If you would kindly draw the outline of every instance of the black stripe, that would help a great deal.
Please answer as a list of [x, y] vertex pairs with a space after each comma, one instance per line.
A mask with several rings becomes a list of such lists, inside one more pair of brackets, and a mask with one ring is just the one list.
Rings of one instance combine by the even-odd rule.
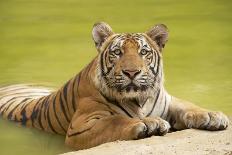
[[102, 76], [105, 76], [104, 67], [104, 61], [103, 63], [104, 56], [104, 52], [101, 53], [100, 61], [100, 65]]
[[81, 81], [82, 72], [80, 72], [79, 75], [77, 83], [77, 93], [79, 97], [78, 89], [79, 91], [80, 79]]
[[[68, 81], [65, 85], [62, 92], [63, 92], [64, 102], [66, 103], [67, 111], [68, 109], [68, 114], [70, 114], [69, 103], [67, 97], [68, 91], [68, 87], [70, 83], [70, 81]], [[62, 99], [63, 99], [63, 98], [62, 97]]]
[[[28, 96], [29, 95], [25, 96], [16, 96], [8, 100], [7, 100], [5, 104], [1, 105], [0, 110], [8, 103], [13, 100], [15, 99], [24, 97], [25, 98], [33, 98], [31, 97], [36, 95], [32, 95]], [[36, 96], [38, 96], [37, 94]], [[41, 96], [40, 94], [39, 96]]]
[[160, 94], [160, 90], [161, 91], [159, 88], [155, 101], [151, 110], [147, 115], [147, 117], [151, 115], [154, 109]]
[[[122, 41], [123, 37], [122, 35], [118, 35], [114, 37], [111, 39], [115, 41], [111, 41], [108, 45], [107, 48], [108, 46], [111, 51], [116, 49], [114, 48], [118, 46], [120, 45], [118, 45], [120, 41]], [[119, 42], [115, 42], [117, 43], [113, 46], [113, 42], [114, 44], [116, 39], [117, 39], [120, 38], [118, 41]], [[120, 40], [120, 39], [121, 39], [122, 40]]]
[[20, 114], [21, 114], [22, 118], [21, 120], [20, 120], [22, 125], [26, 125], [26, 123], [28, 119], [26, 115], [26, 109], [29, 104], [26, 104], [26, 105], [22, 110]]
[[154, 67], [150, 66], [149, 68], [154, 76], [156, 77], [157, 73], [155, 72]]
[[65, 109], [62, 99], [62, 94], [60, 91], [59, 98], [60, 96], [59, 100], [61, 109], [64, 115], [67, 122], [70, 122], [70, 119], [69, 119], [65, 110]]
[[157, 58], [158, 60], [157, 65], [157, 69], [156, 74], [160, 73], [159, 72], [160, 66], [160, 59], [159, 54], [157, 54]]
[[103, 60], [104, 65], [106, 68], [107, 70], [107, 57], [109, 53], [106, 49], [103, 53], [104, 53], [103, 57], [104, 61]]
[[117, 60], [117, 57], [113, 55], [109, 55], [109, 63], [111, 63], [111, 65], [116, 58]]
[[[154, 63], [154, 67], [150, 66], [149, 68], [152, 72], [155, 77], [158, 75], [160, 67], [160, 58], [157, 53], [157, 58], [158, 60], [157, 65], [155, 64]], [[155, 72], [155, 67], [157, 66], [157, 72], [156, 70]], [[154, 62], [156, 63], [156, 61]]]
[[106, 71], [105, 75], [108, 75], [113, 68], [114, 67], [107, 67], [107, 73]]
[[57, 115], [56, 108], [55, 106], [56, 102], [57, 94], [56, 94], [53, 100], [53, 112], [54, 110], [55, 117], [59, 125], [63, 130], [65, 133], [66, 131], [64, 127], [63, 127]]
[[81, 80], [82, 72], [80, 72], [79, 75], [77, 85], [77, 90], [79, 88], [80, 80]]
[[38, 102], [37, 100], [33, 108], [31, 116], [32, 125], [34, 128], [34, 121], [37, 117], [38, 115], [39, 109], [37, 109], [38, 106], [40, 102], [43, 98], [44, 97], [42, 97], [38, 99]]
[[[7, 105], [7, 103], [9, 103], [11, 101], [20, 97], [29, 97], [27, 96], [17, 96], [15, 97], [14, 97], [6, 101], [6, 103], [4, 104], [1, 105], [0, 110], [6, 105]], [[13, 101], [13, 102], [14, 102], [15, 101]]]
[[73, 111], [75, 112], [76, 109], [75, 104], [76, 104], [75, 99], [75, 91], [74, 93], [75, 89], [75, 84], [77, 79], [75, 78], [73, 82], [72, 91], [72, 103]]
[[40, 108], [39, 112], [38, 121], [40, 126], [44, 131], [44, 128], [42, 124], [41, 116], [42, 114], [42, 110], [46, 110], [43, 108], [43, 106], [45, 102], [46, 98], [43, 98], [42, 103], [39, 104], [41, 105]]
[[33, 111], [31, 115], [32, 127], [34, 127], [34, 122], [35, 118], [37, 118], [39, 110], [38, 109], [34, 110], [33, 108]]
[[19, 105], [18, 103], [10, 112], [7, 117], [9, 120], [12, 120], [12, 115], [13, 113]]
[[25, 106], [26, 106], [27, 102], [23, 102], [25, 103], [21, 104], [20, 111], [20, 113]]
[[49, 105], [49, 101], [48, 103], [50, 96], [47, 96], [43, 102], [44, 102], [43, 105], [44, 114], [43, 112], [45, 121], [47, 120], [47, 117], [46, 112], [48, 108]]
[[[9, 104], [8, 100], [7, 102], [1, 105], [0, 108], [0, 112], [2, 109], [3, 107], [4, 109], [5, 104], [6, 106], [8, 102]], [[1, 113], [2, 113], [2, 112], [1, 111]]]
[[68, 81], [65, 85], [63, 89], [63, 94], [65, 95], [63, 95], [66, 103], [67, 101], [67, 91], [70, 81]]
[[[0, 113], [3, 114], [10, 108], [10, 107], [14, 102], [15, 104], [15, 101], [13, 101], [9, 103], [8, 101], [8, 106]], [[5, 103], [4, 105], [6, 105]]]
[[154, 56], [154, 54], [155, 52], [152, 53], [151, 51], [151, 55], [150, 59], [151, 59], [149, 64], [153, 62]]
[[108, 75], [113, 68], [114, 67], [109, 67], [109, 65], [107, 65], [107, 58], [109, 54], [108, 50], [107, 52], [106, 50], [104, 53], [104, 60], [105, 66], [107, 70], [105, 74], [104, 72], [105, 76]]
[[130, 99], [129, 101], [133, 103], [139, 107], [142, 108], [144, 104], [142, 105], [140, 105], [138, 100], [136, 99]]
[[[154, 67], [156, 67], [156, 72], [158, 68], [159, 63], [158, 62], [159, 57], [156, 51], [154, 51], [154, 57], [156, 58], [154, 59]], [[154, 69], [155, 69], [155, 68]]]
[[12, 115], [14, 111], [15, 111], [17, 107], [21, 105], [22, 103], [27, 101], [28, 100], [32, 98], [27, 98], [23, 100], [16, 105], [10, 112], [7, 117], [10, 121], [12, 119]]
[[118, 107], [123, 111], [125, 112], [123, 113], [126, 113], [129, 117], [133, 118], [133, 116], [120, 105], [116, 100], [112, 100], [107, 97], [101, 92], [99, 93], [104, 97], [106, 101], [112, 104], [113, 104]]
[[[67, 136], [70, 137], [79, 135], [91, 129], [92, 128], [88, 128], [82, 131], [78, 132], [77, 132], [70, 134], [68, 132]], [[70, 126], [71, 131], [73, 128], [72, 127], [72, 123]]]
[[[105, 79], [106, 75], [108, 75], [113, 68], [114, 67], [107, 67], [106, 62], [107, 53], [106, 55], [107, 52], [105, 51], [101, 53], [100, 62], [100, 66], [102, 77], [104, 77]], [[105, 68], [106, 66], [107, 71], [105, 73]], [[104, 65], [105, 63], [105, 66]]]
[[136, 101], [132, 102], [138, 106], [138, 107], [142, 108], [142, 106]]
[[50, 112], [49, 114], [50, 105], [47, 110], [47, 116], [48, 120], [47, 118], [49, 126], [51, 130], [55, 133], [58, 133], [54, 128], [52, 125], [50, 118], [50, 114], [49, 116]]
[[127, 110], [126, 112], [126, 108], [125, 110], [118, 102], [112, 102], [113, 104], [117, 106], [126, 113], [129, 117], [133, 118], [133, 117]]
[[142, 109], [147, 102], [148, 98], [146, 98], [146, 99], [142, 105], [141, 107]]

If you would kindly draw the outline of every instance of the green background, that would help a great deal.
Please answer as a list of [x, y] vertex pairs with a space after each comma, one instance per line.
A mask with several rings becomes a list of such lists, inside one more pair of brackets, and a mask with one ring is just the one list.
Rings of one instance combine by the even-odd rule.
[[[5, 85], [19, 83], [37, 83], [59, 87], [69, 79], [79, 72], [97, 53], [92, 40], [91, 33], [93, 24], [98, 21], [104, 21], [110, 24], [115, 32], [143, 32], [158, 23], [163, 23], [168, 26], [170, 33], [169, 41], [164, 50], [164, 64], [166, 84], [167, 89], [172, 95], [189, 100], [203, 107], [215, 110], [220, 110], [230, 115], [232, 114], [232, 46], [231, 42], [232, 38], [232, 1], [228, 0], [116, 0], [112, 1], [108, 0], [0, 0], [0, 85]], [[63, 145], [64, 137], [57, 136], [30, 129], [26, 129], [0, 119], [0, 154], [55, 154], [68, 151]]]

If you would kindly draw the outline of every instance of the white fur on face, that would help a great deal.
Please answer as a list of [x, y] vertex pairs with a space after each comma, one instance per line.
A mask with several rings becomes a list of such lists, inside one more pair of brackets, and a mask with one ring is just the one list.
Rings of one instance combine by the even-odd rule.
[[[160, 68], [160, 74], [157, 75], [156, 79], [151, 79], [150, 81], [153, 85], [154, 86], [150, 87], [144, 91], [139, 91], [141, 90], [135, 91], [132, 89], [129, 91], [120, 91], [122, 92], [117, 91], [113, 85], [113, 87], [109, 87], [106, 83], [110, 82], [105, 80], [110, 79], [112, 79], [111, 80], [115, 78], [114, 75], [114, 69], [112, 69], [110, 73], [106, 76], [109, 78], [103, 78], [102, 75], [102, 71], [100, 65], [101, 58], [100, 57], [101, 54], [99, 54], [98, 59], [98, 64], [97, 68], [96, 73], [97, 76], [95, 77], [94, 82], [101, 92], [107, 96], [114, 99], [118, 100], [122, 100], [126, 98], [139, 98], [148, 97], [160, 88], [163, 83], [162, 70], [162, 62], [159, 63], [160, 67], [156, 61], [153, 67], [156, 71], [159, 68]], [[138, 43], [140, 47], [138, 51], [144, 46], [146, 46], [148, 48], [152, 48], [147, 41], [142, 35], [143, 34], [133, 34], [135, 39]], [[111, 45], [111, 47], [122, 46], [125, 39], [125, 38], [122, 34], [122, 36], [116, 38]], [[137, 77], [136, 78], [134, 82], [139, 86], [139, 80], [136, 80], [142, 77], [141, 76], [141, 75]], [[127, 80], [126, 79], [124, 85], [126, 86], [130, 82], [132, 81]], [[152, 77], [152, 74], [148, 72], [148, 76]], [[112, 85], [113, 83], [114, 85], [114, 81], [110, 81]]]

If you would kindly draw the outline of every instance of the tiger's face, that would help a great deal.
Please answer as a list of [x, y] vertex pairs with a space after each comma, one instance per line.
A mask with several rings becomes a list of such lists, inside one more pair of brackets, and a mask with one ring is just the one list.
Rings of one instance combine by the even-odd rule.
[[117, 90], [119, 92], [130, 92], [145, 91], [149, 88], [153, 88], [155, 83], [156, 75], [157, 77], [159, 70], [158, 64], [155, 69], [155, 63], [159, 63], [160, 56], [158, 50], [149, 43], [148, 39], [142, 34], [119, 34], [114, 37], [111, 42], [102, 53], [102, 64], [101, 69], [102, 67], [102, 73], [109, 88]]
[[[93, 38], [95, 42], [97, 48], [99, 52], [99, 79], [101, 83], [103, 91], [111, 92], [112, 95], [119, 94], [125, 97], [134, 97], [138, 96], [142, 94], [144, 95], [148, 92], [157, 90], [162, 81], [162, 70], [161, 51], [164, 45], [167, 40], [167, 34], [166, 27], [163, 25], [156, 26], [154, 33], [154, 28], [146, 33], [114, 34], [111, 28], [105, 23], [99, 23], [95, 25], [93, 31]], [[158, 28], [161, 31], [157, 31]]]

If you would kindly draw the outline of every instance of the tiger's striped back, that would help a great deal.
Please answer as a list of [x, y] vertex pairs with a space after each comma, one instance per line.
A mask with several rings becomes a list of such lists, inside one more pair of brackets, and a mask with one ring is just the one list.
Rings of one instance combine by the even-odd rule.
[[[28, 127], [32, 127], [43, 130], [48, 132], [61, 134], [65, 135], [69, 126], [71, 119], [77, 108], [79, 97], [88, 94], [88, 91], [93, 91], [93, 86], [90, 84], [88, 84], [88, 76], [90, 69], [93, 65], [88, 65], [86, 68], [67, 82], [59, 89], [55, 91], [51, 89], [36, 85], [24, 84], [12, 85], [4, 87], [0, 87], [0, 115], [5, 119], [17, 122]], [[82, 82], [86, 83], [80, 86], [81, 81]]]

